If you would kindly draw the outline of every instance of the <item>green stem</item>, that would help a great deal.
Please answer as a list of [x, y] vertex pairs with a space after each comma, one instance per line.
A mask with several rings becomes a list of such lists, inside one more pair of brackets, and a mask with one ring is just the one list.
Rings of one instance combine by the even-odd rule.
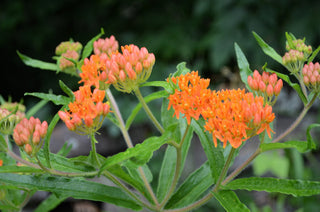
[[115, 184], [118, 186], [129, 195], [135, 200], [136, 200], [138, 204], [151, 210], [155, 210], [155, 208], [151, 205], [148, 204], [143, 201], [134, 193], [128, 188], [120, 181], [110, 173], [109, 172], [105, 170], [104, 172], [103, 170], [103, 175], [113, 182]]
[[148, 106], [145, 101], [140, 91], [139, 87], [137, 87], [134, 91], [134, 92], [142, 106], [150, 119], [155, 126], [158, 130], [159, 132], [163, 134], [164, 132], [164, 130], [160, 123], [159, 123]]
[[313, 104], [316, 99], [318, 95], [319, 94], [315, 94], [310, 102], [306, 105], [304, 107], [302, 111], [295, 121], [292, 124], [288, 129], [275, 139], [271, 142], [274, 143], [279, 142], [281, 140], [294, 130], [302, 120], [306, 114]]
[[217, 192], [218, 191], [222, 181], [226, 176], [228, 170], [231, 162], [233, 158], [234, 154], [236, 150], [236, 148], [232, 148], [229, 154], [226, 162], [223, 168], [219, 177], [215, 186], [213, 190], [213, 192]]
[[[128, 132], [125, 127], [125, 124], [122, 118], [122, 116], [119, 109], [117, 104], [109, 88], [107, 89], [106, 90], [106, 94], [113, 112], [114, 112], [115, 116], [119, 123], [119, 127], [121, 132], [128, 147], [129, 148], [133, 148], [133, 145], [130, 137]], [[139, 172], [141, 177], [144, 183], [146, 188], [151, 196], [154, 202], [157, 206], [159, 205], [158, 201], [151, 187], [151, 186], [147, 180], [146, 175], [141, 167], [140, 166], [138, 170]]]
[[101, 165], [101, 164], [98, 157], [96, 150], [96, 146], [97, 140], [96, 140], [93, 132], [90, 136], [91, 138], [91, 143], [92, 153], [95, 161], [98, 167], [102, 166]]

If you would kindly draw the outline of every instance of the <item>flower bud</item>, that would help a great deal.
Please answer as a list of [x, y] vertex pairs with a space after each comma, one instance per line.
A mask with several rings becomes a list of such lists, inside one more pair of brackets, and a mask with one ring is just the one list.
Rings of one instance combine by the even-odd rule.
[[274, 92], [274, 90], [271, 84], [270, 83], [267, 87], [266, 92], [269, 97], [273, 96]]
[[277, 83], [274, 87], [274, 95], [277, 96], [279, 95], [283, 86], [283, 82], [282, 79], [279, 79]]
[[25, 145], [24, 149], [27, 154], [30, 155], [32, 154], [32, 147], [29, 143]]

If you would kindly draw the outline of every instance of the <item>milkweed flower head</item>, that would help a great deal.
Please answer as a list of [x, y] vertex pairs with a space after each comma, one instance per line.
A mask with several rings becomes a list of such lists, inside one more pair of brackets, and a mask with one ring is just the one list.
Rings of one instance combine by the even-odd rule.
[[101, 39], [101, 38], [94, 42], [93, 44], [94, 50], [94, 54], [99, 55], [106, 53], [107, 55], [111, 55], [111, 53], [118, 51], [119, 47], [118, 41], [117, 41], [113, 35], [109, 38]]
[[320, 92], [320, 66], [318, 62], [315, 63], [311, 62], [309, 64], [305, 64], [302, 70], [303, 81], [306, 86], [311, 90], [316, 92]]
[[253, 71], [253, 76], [248, 76], [247, 81], [249, 86], [252, 90], [254, 95], [256, 96], [260, 96], [264, 97], [265, 103], [266, 103], [272, 106], [275, 104], [277, 97], [280, 93], [281, 90], [283, 86], [283, 82], [282, 79], [278, 79], [276, 74], [275, 73], [271, 74], [267, 72], [263, 72], [261, 76], [257, 70]]
[[86, 85], [80, 87], [78, 91], [74, 92], [75, 98], [74, 102], [69, 103], [69, 111], [58, 111], [59, 116], [65, 123], [69, 130], [74, 131], [80, 134], [85, 135], [90, 135], [98, 130], [101, 126], [104, 119], [110, 111], [110, 107], [108, 102], [103, 102], [105, 95], [105, 91], [100, 90], [95, 88], [92, 93], [90, 86]]
[[245, 93], [245, 90], [223, 90], [213, 93], [207, 108], [202, 113], [206, 121], [206, 123], [204, 127], [206, 131], [211, 132], [215, 146], [217, 146], [217, 140], [219, 140], [223, 143], [223, 147], [226, 147], [228, 141], [233, 148], [238, 148], [242, 143], [251, 137], [266, 130], [270, 138], [271, 136], [270, 132], [273, 132], [269, 125], [274, 120], [275, 116], [272, 112], [272, 107], [268, 105], [264, 105], [264, 101], [262, 97], [258, 96], [254, 97], [253, 93]]
[[56, 48], [55, 53], [57, 55], [62, 55], [62, 54], [67, 52], [68, 51], [75, 51], [79, 54], [82, 49], [82, 44], [78, 42], [67, 41], [63, 41], [65, 42], [61, 42]]
[[108, 88], [111, 84], [107, 83], [108, 80], [108, 76], [106, 70], [106, 61], [109, 57], [105, 54], [101, 54], [103, 55], [91, 55], [89, 59], [85, 57], [84, 63], [81, 68], [82, 72], [79, 74], [81, 78], [80, 82], [79, 83], [83, 82], [85, 86], [93, 86], [97, 88], [104, 89]]
[[76, 62], [78, 61], [80, 56], [79, 55], [77, 51], [73, 50], [67, 50], [66, 52], [62, 54], [59, 61], [58, 60], [59, 67], [61, 70], [67, 73], [76, 74], [76, 64], [69, 60], [72, 60]]
[[290, 51], [291, 49], [296, 50], [303, 53], [305, 58], [308, 58], [309, 56], [312, 52], [312, 47], [310, 45], [306, 45], [304, 41], [305, 40], [299, 39], [297, 39], [292, 41], [291, 45], [290, 46], [288, 42], [287, 41], [286, 47], [287, 51]]
[[16, 144], [24, 150], [28, 155], [32, 156], [38, 152], [42, 145], [43, 141], [44, 138], [47, 133], [48, 125], [46, 121], [42, 122], [37, 118], [32, 117], [29, 119], [25, 118], [18, 124], [16, 126], [13, 132], [13, 138]]
[[290, 72], [294, 74], [298, 73], [301, 69], [306, 59], [304, 54], [303, 53], [303, 52], [296, 50], [292, 49], [288, 51], [290, 52], [286, 52], [285, 54], [282, 58], [282, 62], [285, 67], [286, 65], [286, 67]]
[[111, 84], [118, 90], [122, 92], [130, 93], [141, 84], [145, 82], [150, 76], [152, 71], [153, 66], [155, 62], [155, 57], [153, 53], [149, 53], [145, 47], [140, 48], [132, 44], [121, 47], [122, 53], [118, 52], [115, 52], [111, 54], [109, 59], [107, 59], [106, 64], [106, 74], [108, 78], [107, 83]]
[[25, 117], [25, 106], [21, 104], [17, 103], [5, 102], [0, 107], [0, 132], [6, 135], [8, 135], [12, 134], [13, 130], [18, 123]]
[[186, 117], [188, 124], [190, 124], [192, 118], [198, 120], [202, 110], [208, 102], [211, 95], [211, 91], [208, 88], [211, 79], [206, 79], [200, 78], [197, 71], [192, 71], [192, 72], [176, 77], [172, 77], [166, 81], [171, 81], [178, 86], [174, 93], [168, 96], [169, 101], [168, 110], [172, 107], [174, 110], [174, 115], [178, 118], [180, 117], [180, 113], [184, 115], [183, 117]]

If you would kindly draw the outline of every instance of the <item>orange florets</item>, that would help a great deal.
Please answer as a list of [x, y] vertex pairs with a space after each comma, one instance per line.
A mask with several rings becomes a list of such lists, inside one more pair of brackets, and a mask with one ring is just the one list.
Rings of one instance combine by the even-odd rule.
[[171, 77], [172, 82], [178, 85], [179, 89], [176, 89], [174, 94], [171, 94], [168, 99], [169, 99], [168, 111], [172, 105], [175, 112], [174, 114], [178, 119], [181, 112], [187, 119], [189, 125], [191, 121], [191, 118], [198, 119], [201, 113], [202, 108], [204, 108], [207, 103], [212, 91], [206, 88], [209, 86], [210, 80], [208, 79], [202, 79], [198, 76], [198, 72], [193, 71], [185, 75], [181, 75], [177, 77]]
[[92, 93], [90, 86], [86, 85], [80, 87], [78, 91], [74, 92], [75, 97], [75, 101], [68, 105], [70, 110], [69, 112], [65, 111], [59, 111], [60, 118], [64, 121], [66, 125], [70, 130], [78, 132], [80, 134], [90, 134], [96, 132], [101, 126], [103, 120], [110, 110], [109, 103], [102, 103], [105, 96], [105, 92], [95, 88]]
[[[266, 130], [269, 136], [271, 129], [269, 125], [275, 117], [272, 111], [272, 107], [268, 105], [264, 106], [263, 97], [254, 97], [252, 93], [247, 93], [243, 90], [237, 89], [239, 90], [222, 90], [214, 93], [210, 101], [209, 106], [205, 111], [207, 121], [204, 128], [212, 134], [215, 145], [216, 147], [218, 138], [223, 144], [224, 148], [228, 141], [233, 148], [237, 148], [245, 141], [249, 138]], [[207, 115], [212, 113], [211, 117]]]

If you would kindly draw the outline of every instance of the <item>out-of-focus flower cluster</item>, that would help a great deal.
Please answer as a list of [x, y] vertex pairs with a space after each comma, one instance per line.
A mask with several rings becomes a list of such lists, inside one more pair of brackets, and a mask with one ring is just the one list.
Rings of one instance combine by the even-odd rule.
[[264, 102], [264, 98], [260, 96], [255, 96], [251, 93], [246, 93], [245, 90], [222, 90], [217, 92], [213, 90], [208, 89], [209, 83], [209, 79], [202, 79], [199, 77], [197, 72], [191, 72], [183, 76], [173, 77], [167, 80], [176, 83], [178, 87], [173, 94], [169, 95], [169, 103], [168, 110], [172, 107], [177, 118], [179, 118], [179, 114], [182, 113], [187, 119], [189, 125], [192, 117], [197, 120], [201, 115], [206, 120], [204, 128], [212, 134], [213, 140], [216, 147], [218, 139], [222, 142], [224, 147], [226, 147], [228, 141], [233, 148], [237, 148], [245, 141], [251, 137], [266, 130], [270, 137], [272, 130], [269, 125], [274, 120], [275, 116], [272, 111], [272, 107]]
[[15, 142], [18, 146], [22, 147], [27, 154], [31, 156], [38, 152], [42, 145], [42, 142], [41, 142], [47, 133], [48, 125], [46, 121], [42, 122], [37, 118], [32, 117], [28, 120], [26, 117], [18, 124], [16, 126], [13, 132], [13, 138]]
[[109, 37], [111, 38], [99, 39], [93, 43], [94, 50], [94, 54], [97, 55], [101, 55], [105, 53], [106, 54], [110, 56], [111, 54], [112, 53], [118, 51], [119, 46], [118, 42], [113, 35]]
[[25, 106], [21, 104], [17, 103], [4, 102], [0, 107], [0, 132], [6, 135], [10, 135], [15, 127], [25, 116]]
[[320, 66], [318, 62], [314, 63], [310, 62], [309, 64], [305, 64], [302, 71], [303, 79], [304, 84], [311, 90], [315, 91], [316, 92], [320, 92]]
[[254, 95], [256, 95], [264, 97], [265, 102], [270, 105], [272, 106], [276, 103], [276, 98], [273, 98], [274, 96], [277, 97], [280, 93], [281, 90], [283, 86], [283, 82], [280, 78], [279, 80], [277, 76], [275, 73], [271, 74], [267, 72], [263, 72], [261, 76], [257, 70], [255, 70], [253, 74], [253, 76], [248, 76], [248, 77], [247, 81], [249, 86], [252, 90]]

